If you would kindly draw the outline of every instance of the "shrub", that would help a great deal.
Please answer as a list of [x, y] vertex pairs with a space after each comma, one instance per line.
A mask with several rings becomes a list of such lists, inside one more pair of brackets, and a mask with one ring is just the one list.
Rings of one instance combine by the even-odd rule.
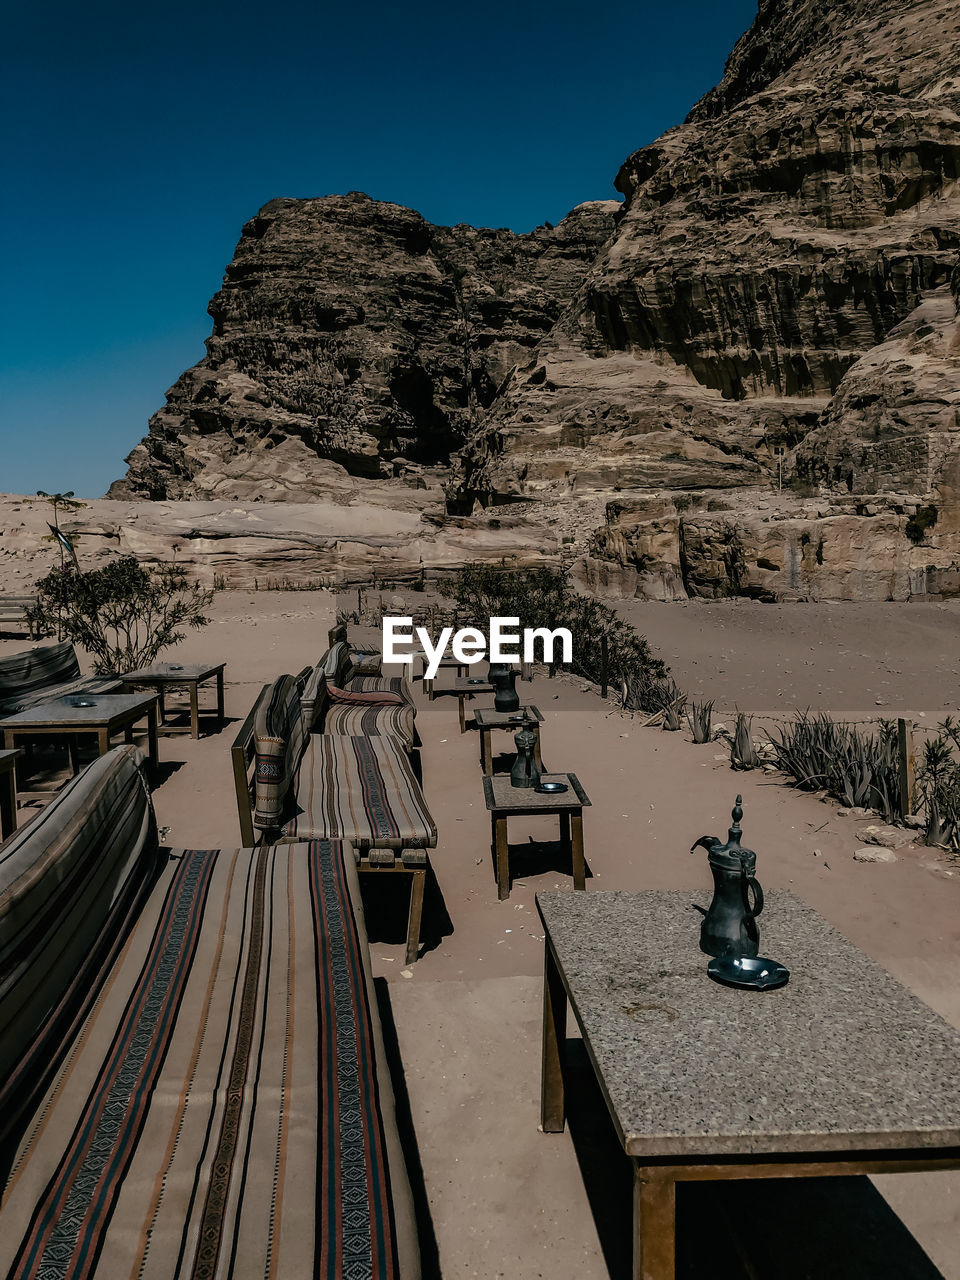
[[778, 767], [806, 790], [825, 789], [848, 807], [872, 807], [879, 810], [891, 821], [899, 811], [900, 788], [895, 725], [891, 722], [881, 721], [877, 734], [860, 733], [855, 727], [835, 722], [825, 714], [811, 715], [804, 713], [770, 737]]
[[701, 703], [693, 702], [691, 708], [686, 714], [687, 721], [692, 733], [694, 744], [705, 744], [710, 742], [712, 738], [712, 716], [714, 705], [714, 700]]
[[923, 754], [916, 776], [918, 794], [926, 813], [926, 844], [956, 849], [960, 848], [960, 724], [948, 716], [938, 727], [938, 737], [925, 742]]
[[760, 765], [760, 759], [752, 741], [752, 718], [738, 711], [735, 732], [731, 747], [731, 765], [734, 769], [749, 770], [756, 768]]
[[573, 640], [572, 672], [594, 683], [602, 683], [602, 640], [606, 640], [608, 684], [623, 689], [624, 706], [629, 709], [656, 712], [681, 696], [664, 663], [653, 653], [645, 638], [604, 603], [577, 593], [570, 584], [566, 570], [549, 568], [518, 570], [471, 564], [437, 586], [441, 594], [458, 602], [457, 621], [485, 629], [491, 616], [517, 617], [521, 628], [568, 628]]
[[36, 583], [38, 601], [27, 612], [29, 622], [51, 635], [48, 619], [58, 617], [61, 636], [83, 647], [93, 657], [96, 673], [122, 673], [153, 663], [162, 650], [179, 643], [184, 639], [183, 626], [199, 629], [209, 622], [204, 613], [215, 593], [196, 584], [189, 585], [183, 570], [171, 564], [147, 570], [133, 556], [120, 558], [97, 570], [81, 572], [72, 567], [56, 568]]

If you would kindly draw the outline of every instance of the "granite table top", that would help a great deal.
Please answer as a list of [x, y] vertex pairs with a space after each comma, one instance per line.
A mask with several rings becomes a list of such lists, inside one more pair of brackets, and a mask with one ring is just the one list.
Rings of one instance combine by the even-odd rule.
[[576, 775], [571, 773], [543, 773], [540, 781], [558, 781], [568, 784], [568, 791], [559, 793], [541, 793], [532, 788], [513, 787], [509, 773], [482, 777], [487, 811], [521, 813], [543, 811], [551, 813], [561, 809], [578, 809], [591, 804]]
[[539, 723], [543, 721], [543, 716], [537, 707], [532, 705], [522, 706], [517, 712], [506, 712], [485, 708], [481, 708], [474, 711], [474, 721], [480, 728], [511, 728], [519, 731], [522, 721], [516, 718], [526, 712], [526, 718]]
[[183, 665], [163, 663], [125, 673], [122, 678], [126, 682], [174, 683], [200, 680], [224, 670], [226, 662], [217, 664], [196, 663]]
[[[133, 694], [79, 694], [41, 704], [0, 720], [0, 729], [6, 729], [83, 726], [100, 726], [138, 711], [145, 715], [158, 696], [153, 692]], [[79, 700], [91, 702], [90, 706], [71, 705]]]
[[960, 1148], [960, 1033], [791, 892], [769, 891], [760, 923], [760, 954], [783, 962], [792, 972], [787, 986], [762, 992], [721, 986], [706, 975], [708, 957], [699, 951], [700, 910], [710, 903], [710, 891], [538, 893], [538, 908], [621, 1141], [627, 1153], [638, 1158], [692, 1160], [735, 1155]]

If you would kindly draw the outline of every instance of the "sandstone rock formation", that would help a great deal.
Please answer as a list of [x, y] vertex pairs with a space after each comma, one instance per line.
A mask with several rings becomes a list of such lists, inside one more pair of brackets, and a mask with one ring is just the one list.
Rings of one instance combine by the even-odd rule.
[[556, 227], [545, 225], [524, 236], [501, 230], [433, 226], [412, 210], [354, 193], [343, 197], [271, 200], [245, 227], [220, 291], [209, 304], [215, 327], [204, 360], [181, 376], [152, 420], [147, 438], [130, 454], [127, 477], [111, 486], [112, 497], [266, 499], [300, 501], [342, 488], [348, 477], [401, 478], [416, 486], [435, 485], [514, 365], [523, 361], [554, 323], [613, 227], [616, 201], [582, 204]]
[[113, 493], [131, 496], [297, 498], [310, 493], [352, 503], [360, 482], [366, 498], [400, 508], [467, 513], [509, 502], [583, 559], [578, 572], [590, 588], [671, 598], [686, 594], [881, 598], [956, 592], [960, 583], [959, 326], [953, 281], [960, 257], [960, 0], [761, 0], [756, 21], [734, 48], [723, 79], [680, 125], [627, 159], [615, 180], [625, 204], [590, 204], [529, 235], [432, 227], [410, 211], [356, 196], [270, 203], [246, 228], [222, 289], [211, 305], [215, 328], [206, 359], [177, 383]]

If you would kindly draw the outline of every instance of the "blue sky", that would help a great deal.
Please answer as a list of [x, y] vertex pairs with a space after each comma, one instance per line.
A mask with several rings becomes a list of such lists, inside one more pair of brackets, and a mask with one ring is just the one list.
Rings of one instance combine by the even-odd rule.
[[218, 286], [244, 222], [275, 196], [313, 196], [354, 190], [412, 206], [433, 222], [505, 226], [521, 232], [560, 218], [580, 200], [613, 197], [612, 179], [625, 157], [683, 118], [692, 103], [721, 76], [726, 55], [755, 14], [755, 0], [585, 4], [488, 1], [468, 8], [451, 3], [274, 3], [62, 4], [17, 6], [5, 23], [0, 79], [4, 184], [0, 391], [0, 492], [71, 489], [86, 497], [102, 495], [179, 373], [202, 357], [210, 325], [205, 306]]

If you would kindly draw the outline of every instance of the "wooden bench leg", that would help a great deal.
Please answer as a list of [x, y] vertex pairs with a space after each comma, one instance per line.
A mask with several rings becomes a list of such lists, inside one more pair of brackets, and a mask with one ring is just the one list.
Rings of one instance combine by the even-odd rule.
[[416, 961], [419, 953], [421, 920], [426, 878], [426, 868], [412, 871], [412, 878], [408, 922], [405, 963], [409, 965]]

